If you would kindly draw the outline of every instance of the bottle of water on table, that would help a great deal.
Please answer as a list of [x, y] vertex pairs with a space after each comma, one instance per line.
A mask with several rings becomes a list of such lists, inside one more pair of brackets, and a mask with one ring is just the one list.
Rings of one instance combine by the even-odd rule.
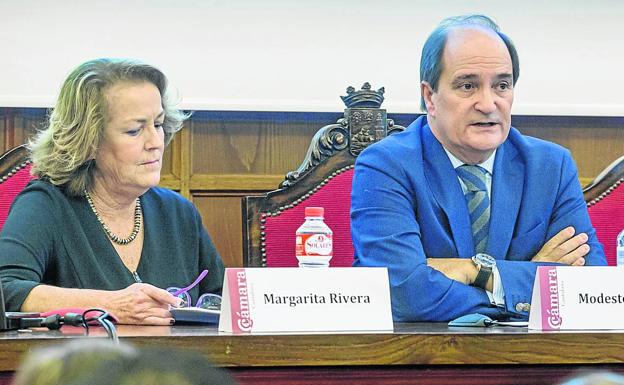
[[624, 267], [624, 230], [622, 230], [617, 237], [616, 258], [616, 265], [619, 267]]
[[305, 222], [296, 230], [296, 256], [299, 262], [299, 267], [329, 267], [329, 262], [332, 257], [332, 230], [324, 223], [324, 208], [320, 207], [305, 207]]

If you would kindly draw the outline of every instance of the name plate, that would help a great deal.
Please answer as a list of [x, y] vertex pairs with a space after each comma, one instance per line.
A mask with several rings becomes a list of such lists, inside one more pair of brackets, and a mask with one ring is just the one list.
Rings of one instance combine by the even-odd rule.
[[608, 267], [539, 266], [534, 283], [529, 321], [529, 329], [552, 330], [614, 329], [624, 329], [624, 272], [624, 268]]
[[393, 331], [388, 274], [386, 268], [361, 268], [227, 268], [225, 272], [219, 331], [237, 334], [251, 333], [282, 332]]

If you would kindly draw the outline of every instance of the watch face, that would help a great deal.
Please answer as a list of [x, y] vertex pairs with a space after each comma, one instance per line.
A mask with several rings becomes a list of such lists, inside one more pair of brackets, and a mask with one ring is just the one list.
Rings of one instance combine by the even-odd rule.
[[496, 265], [496, 261], [495, 260], [492, 256], [482, 253], [477, 253], [473, 258], [474, 262], [480, 265], [487, 267], [492, 267]]

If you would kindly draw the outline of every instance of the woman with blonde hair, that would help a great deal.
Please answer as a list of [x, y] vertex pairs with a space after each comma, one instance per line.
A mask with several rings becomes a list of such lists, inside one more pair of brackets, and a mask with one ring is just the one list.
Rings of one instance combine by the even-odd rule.
[[210, 271], [206, 280], [188, 294], [196, 298], [199, 293], [218, 293], [221, 289], [224, 268], [221, 259], [203, 225], [197, 209], [188, 201], [172, 191], [158, 187], [164, 149], [187, 116], [173, 106], [168, 97], [166, 76], [151, 65], [123, 59], [96, 59], [79, 65], [65, 80], [47, 126], [30, 144], [34, 174], [39, 178], [31, 182], [15, 200], [0, 237], [0, 272], [8, 309], [14, 311], [42, 312], [62, 308], [103, 308], [116, 316], [120, 322], [138, 324], [173, 324], [169, 306], [179, 305], [180, 300], [164, 289], [173, 286], [185, 286], [204, 270]]

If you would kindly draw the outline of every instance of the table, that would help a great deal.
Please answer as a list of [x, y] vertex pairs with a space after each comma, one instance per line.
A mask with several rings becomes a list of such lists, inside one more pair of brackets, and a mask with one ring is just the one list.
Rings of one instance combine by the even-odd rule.
[[[342, 383], [399, 384], [552, 384], [582, 368], [614, 370], [624, 372], [624, 331], [578, 331], [542, 332], [510, 327], [470, 328], [449, 327], [443, 323], [396, 323], [394, 333], [336, 334], [303, 335], [295, 334], [235, 335], [219, 333], [214, 326], [180, 326], [164, 327], [119, 325], [118, 330], [121, 340], [138, 345], [159, 345], [192, 350], [204, 355], [219, 366], [228, 368], [242, 384], [338, 384]], [[0, 332], [0, 377], [10, 378], [18, 366], [22, 355], [30, 349], [82, 336], [81, 329], [64, 327], [62, 331]], [[94, 331], [89, 338], [104, 337], [102, 329]]]

